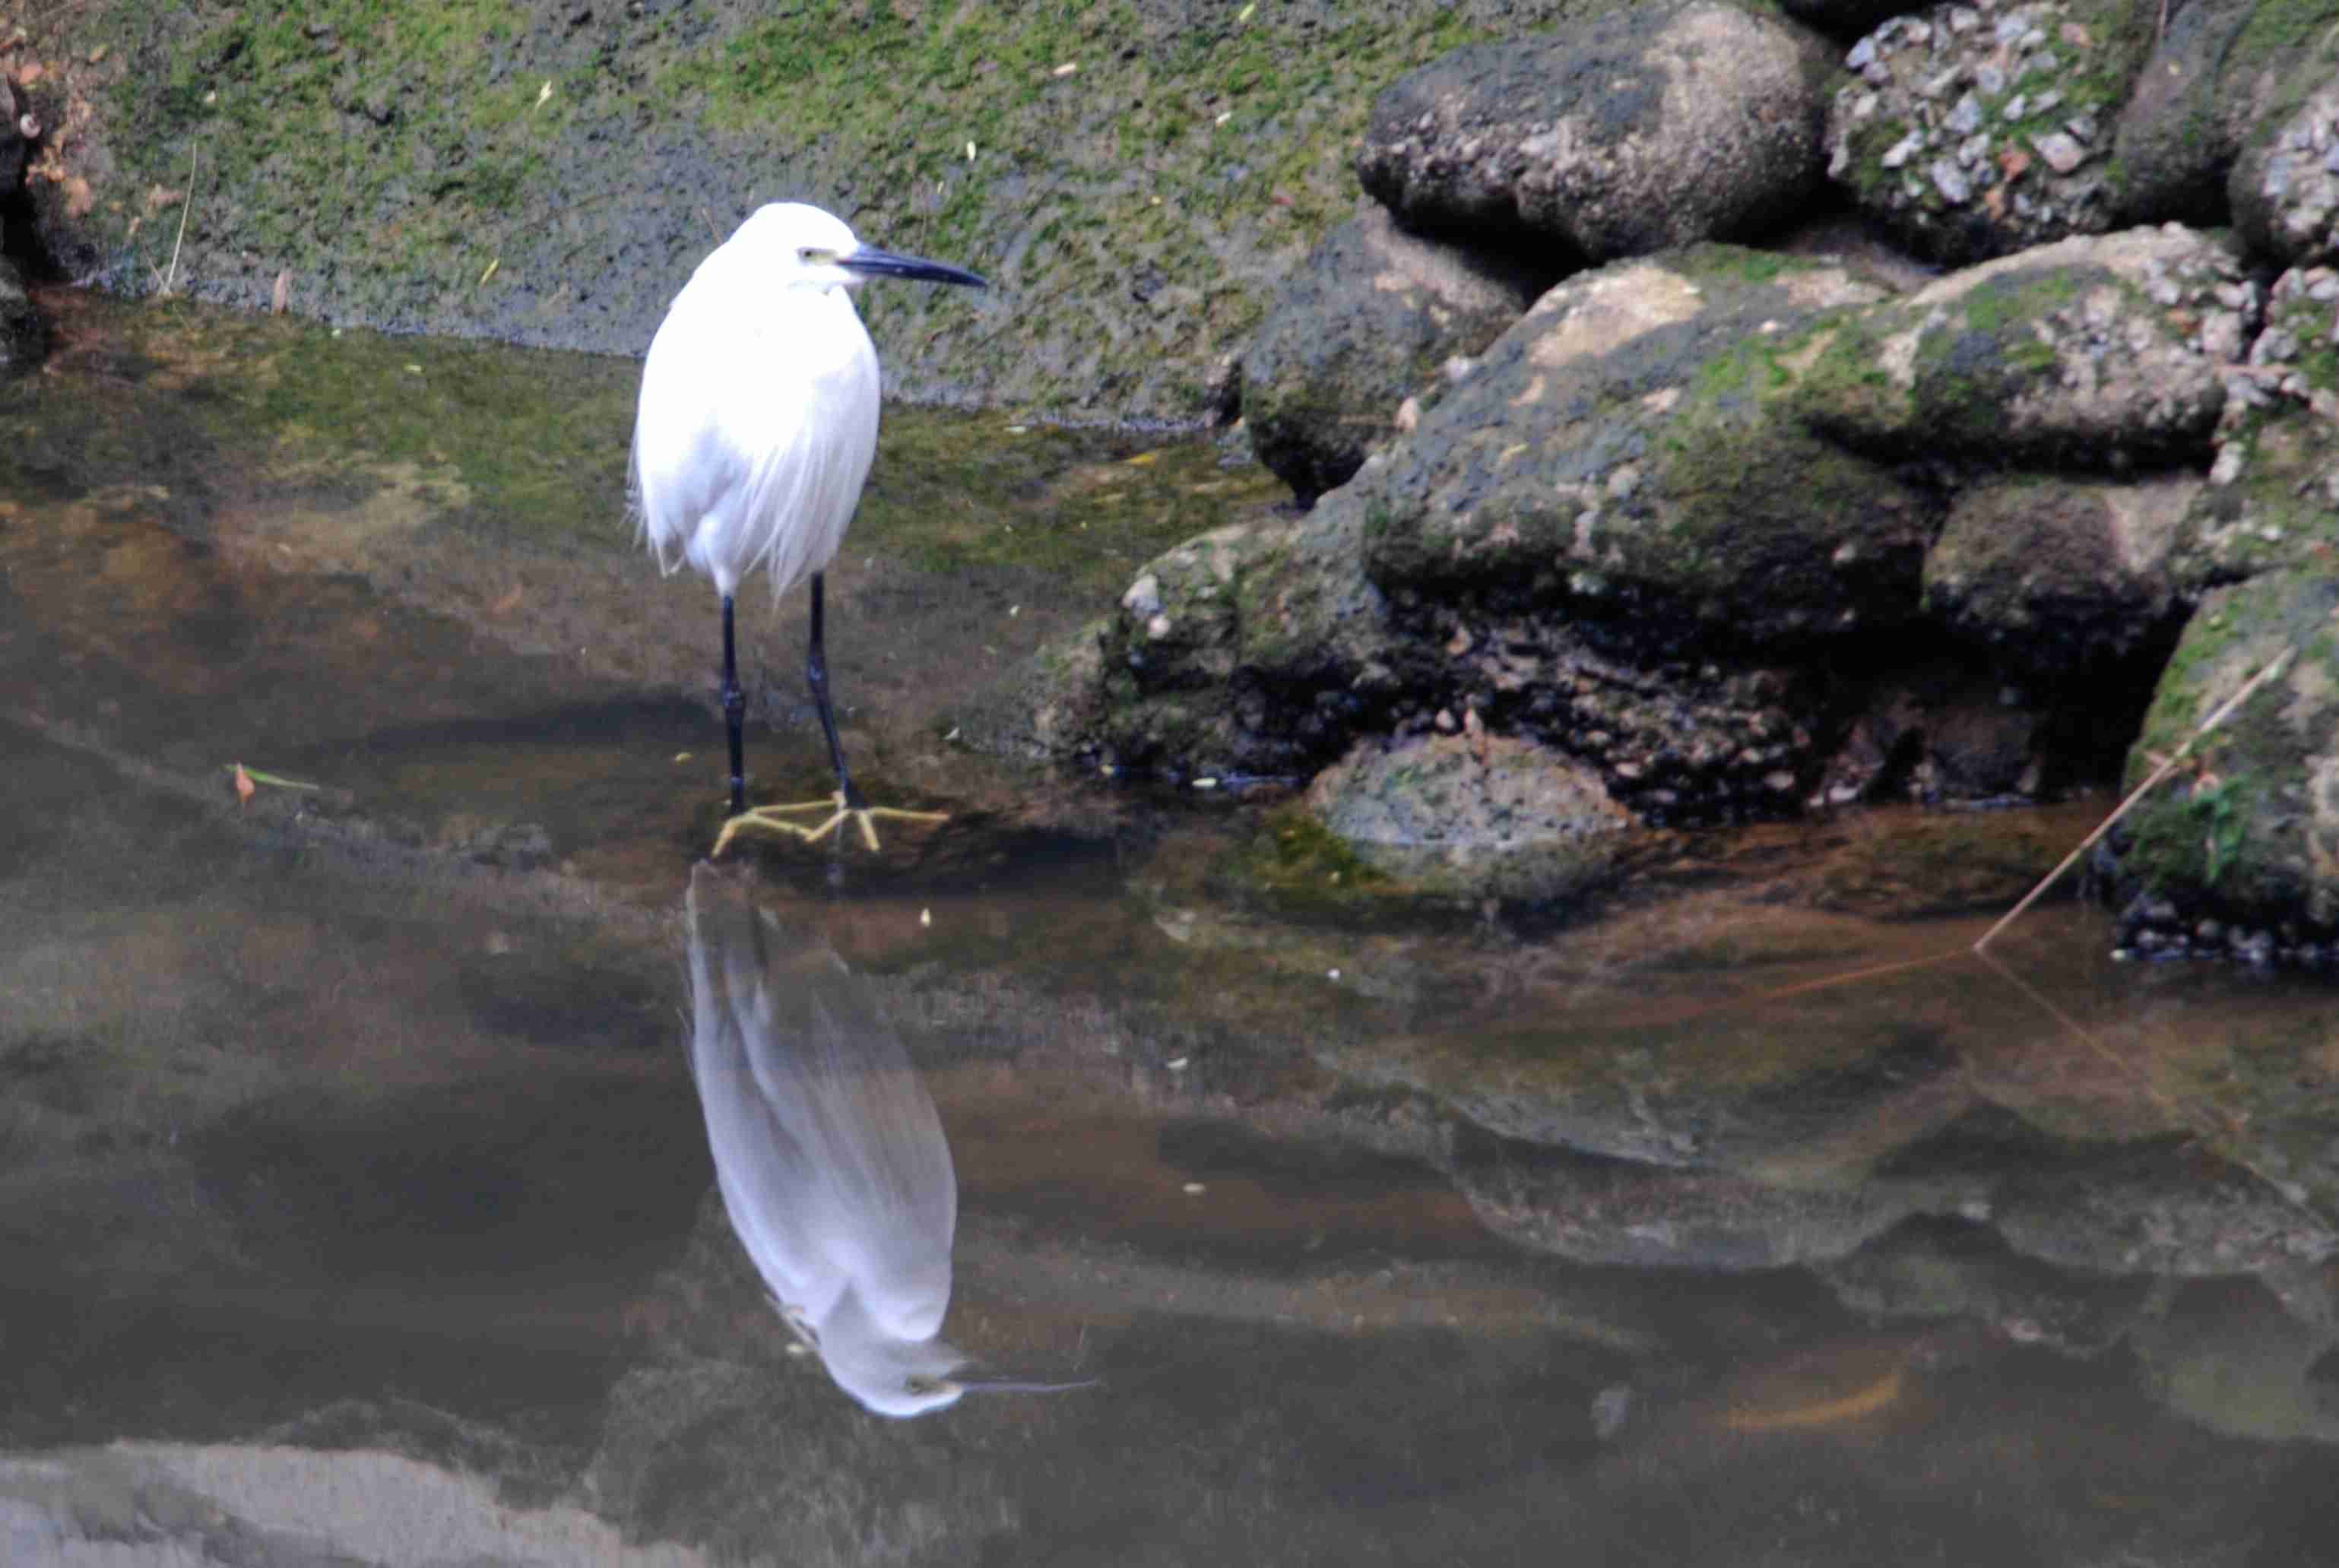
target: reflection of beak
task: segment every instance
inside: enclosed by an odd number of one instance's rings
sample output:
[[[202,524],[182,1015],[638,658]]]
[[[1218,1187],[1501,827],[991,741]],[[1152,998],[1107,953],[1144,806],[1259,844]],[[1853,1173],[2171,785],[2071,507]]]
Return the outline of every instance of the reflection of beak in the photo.
[[[987,289],[986,280],[971,271],[943,263],[897,254],[865,245],[836,259],[835,264],[850,271],[866,276],[896,278]]]
[[[950,1386],[966,1393],[995,1393],[1049,1394],[1070,1391],[1099,1386],[1103,1380],[1092,1377],[1069,1382],[1044,1382],[1016,1380],[952,1379]]]

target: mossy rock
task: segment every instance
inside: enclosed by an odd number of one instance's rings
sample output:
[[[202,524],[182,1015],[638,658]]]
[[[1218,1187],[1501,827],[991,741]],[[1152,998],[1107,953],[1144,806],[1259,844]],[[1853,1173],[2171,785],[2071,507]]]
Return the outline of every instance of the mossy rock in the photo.
[[[1515,737],[1440,735],[1387,749],[1369,741],[1315,780],[1307,797],[1312,812],[1360,861],[1394,883],[1447,896],[1549,902],[1580,895],[1614,875],[1630,841],[1631,815],[1610,798],[1597,774],[1553,751]]]
[[[2122,870],[2148,895],[2173,900],[2180,909],[2264,923],[2339,924],[2339,572],[2274,571],[2207,595],[2196,609],[2164,676],[2127,764],[2127,784],[2139,784],[2263,669],[2278,657],[2285,666],[2194,746],[2191,760],[2129,814],[2131,842]]]
[[[1735,646],[1794,643],[1913,616],[1920,557],[1934,523],[1934,501],[1886,469],[1815,439],[1792,414],[1794,390],[1851,308],[1880,297],[1836,268],[1722,246],[1705,246],[1601,269],[1561,284],[1490,349],[1470,378],[1430,411],[1411,437],[1343,492],[1365,508],[1367,567],[1384,591],[1463,597],[1492,587],[1605,621],[1653,625],[1660,615],[1685,616],[1709,636]]]

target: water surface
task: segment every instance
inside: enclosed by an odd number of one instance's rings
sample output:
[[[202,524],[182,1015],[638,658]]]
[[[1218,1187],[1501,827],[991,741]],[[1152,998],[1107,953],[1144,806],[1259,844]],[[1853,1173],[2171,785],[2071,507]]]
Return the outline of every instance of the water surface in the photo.
[[[975,1400],[909,1423],[868,1415],[796,1346],[724,1219],[687,1061],[682,893],[721,812],[711,595],[632,553],[618,508],[629,364],[392,339],[63,297],[56,363],[0,396],[0,1515],[15,1563],[113,1542],[121,1561],[816,1563],[1549,1562],[1557,1543],[1613,1563],[2298,1563],[2327,1560],[2339,1410],[2339,1009],[2312,979],[2111,962],[2101,912],[2050,901],[1978,961],[1967,949],[2105,804],[1976,819],[1889,809],[1665,845],[1622,892],[1565,914],[1360,907],[1278,856],[1275,802],[1176,799],[1002,766],[952,744],[953,715],[1170,542],[1271,500],[1272,486],[1201,445],[1143,456],[1124,439],[897,413],[836,584],[833,654],[854,748],[876,793],[952,811],[947,828],[897,832],[883,852],[753,848],[756,899],[851,962],[936,1101],[959,1182],[950,1339],[989,1366],[1102,1380],[1077,1394]],[[759,788],[819,794],[823,755],[794,683],[801,606],[748,616]]]

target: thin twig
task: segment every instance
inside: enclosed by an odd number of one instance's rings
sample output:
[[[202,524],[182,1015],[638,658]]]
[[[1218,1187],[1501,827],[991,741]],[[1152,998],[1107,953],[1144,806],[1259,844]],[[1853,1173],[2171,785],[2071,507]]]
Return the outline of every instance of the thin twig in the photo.
[[[2112,828],[2143,796],[2174,771],[2201,740],[2262,685],[2275,676],[2288,662],[2294,650],[2285,648],[2206,719],[2196,730],[2017,904],[1973,944],[1973,951],[1979,954],[1994,938],[2023,914],[2059,877]]]
[[[174,284],[176,269],[189,214],[195,199],[195,182],[200,148],[200,142],[191,143],[191,158],[188,191],[182,208],[182,217],[162,291],[163,296],[169,296]]]

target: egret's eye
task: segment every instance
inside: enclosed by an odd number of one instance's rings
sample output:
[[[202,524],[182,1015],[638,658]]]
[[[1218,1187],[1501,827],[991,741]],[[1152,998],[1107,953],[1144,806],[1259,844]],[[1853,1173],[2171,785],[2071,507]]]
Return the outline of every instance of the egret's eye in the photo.
[[[936,1392],[943,1386],[939,1380],[923,1375],[912,1375],[905,1381],[904,1389],[909,1395],[921,1396]]]
[[[836,252],[827,248],[806,246],[799,249],[799,260],[808,265],[823,265],[830,263],[835,260]]]

